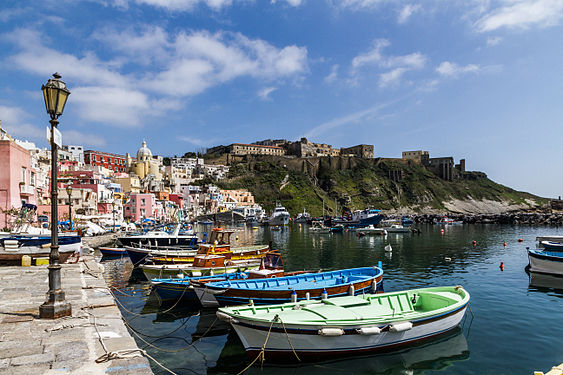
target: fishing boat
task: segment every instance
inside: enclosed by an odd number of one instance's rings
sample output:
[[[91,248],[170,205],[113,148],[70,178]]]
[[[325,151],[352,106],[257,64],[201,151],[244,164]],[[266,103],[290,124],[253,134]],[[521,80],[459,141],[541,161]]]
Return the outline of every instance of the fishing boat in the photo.
[[[548,274],[563,275],[563,252],[557,251],[544,251],[540,250],[528,249],[529,269],[531,272],[546,273]]]
[[[563,242],[545,241],[541,241],[540,244],[546,250],[550,251],[563,252]]]
[[[300,223],[302,224],[307,223],[311,221],[311,216],[309,213],[308,214],[304,208],[303,212],[298,214],[294,220],[295,223]]]
[[[198,237],[194,234],[180,234],[180,225],[177,225],[171,234],[163,230],[155,231],[149,231],[145,234],[122,236],[117,238],[123,246],[146,245],[151,245],[156,247],[161,246],[184,246],[197,247],[198,243]]]
[[[235,272],[235,273],[210,276],[189,277],[173,279],[153,279],[151,282],[153,288],[162,300],[195,299],[199,303],[200,299],[214,298],[213,295],[207,296],[197,295],[190,281],[202,285],[211,282],[230,280],[251,279],[272,278],[307,273],[312,271],[303,271],[285,272],[282,258],[279,250],[273,250],[268,252],[264,258],[262,258],[260,267],[257,269],[252,269],[245,272]],[[217,304],[212,305],[217,306]]]
[[[128,256],[127,250],[124,248],[104,247],[99,247],[98,249],[104,257],[105,256],[111,257],[120,256]]]
[[[313,221],[311,228],[308,230],[312,233],[323,234],[332,232],[330,227],[326,227],[322,222],[317,220],[318,221]]]
[[[253,304],[219,309],[217,313],[218,318],[228,322],[233,326],[248,354],[253,358],[263,350],[265,360],[318,360],[324,357],[334,358],[340,355],[362,354],[370,352],[379,352],[415,344],[450,331],[456,328],[463,318],[470,299],[469,293],[460,286],[448,286],[408,290],[389,293],[338,297],[319,300],[300,301],[275,305],[257,306]]]
[[[383,277],[383,270],[379,267],[356,268],[279,277],[267,279],[224,281],[225,282],[213,282],[202,285],[192,282],[199,297],[198,288],[210,294],[214,295],[216,302],[214,300],[211,305],[206,301],[200,300],[203,306],[224,306],[248,303],[252,300],[256,304],[266,304],[291,302],[293,297],[298,300],[315,299],[321,299],[323,295],[332,296],[376,292],[377,288]]]
[[[391,226],[382,228],[388,233],[407,233],[411,230],[409,228],[404,226],[400,224],[392,224]]]
[[[359,225],[370,225],[370,224],[375,226],[379,224],[383,218],[380,210],[374,209],[367,209],[363,210],[357,210],[351,213],[351,222],[355,222]]]
[[[343,233],[344,231],[344,225],[340,224],[336,224],[330,228],[330,232],[333,233]]]
[[[290,215],[288,211],[282,206],[279,203],[275,208],[272,214],[268,219],[267,221],[268,225],[272,226],[287,225],[289,222]]]
[[[356,233],[361,234],[368,234],[385,235],[388,233],[387,232],[384,228],[376,227],[373,225],[368,225],[368,226],[355,229]]]
[[[50,253],[51,240],[51,236],[17,235],[7,235],[0,238],[0,263],[9,264],[21,264],[21,260],[24,255],[30,256],[31,258],[44,257],[49,257]],[[82,243],[81,237],[77,235],[60,235],[58,238],[59,263],[64,263],[74,252],[78,253],[81,251]]]

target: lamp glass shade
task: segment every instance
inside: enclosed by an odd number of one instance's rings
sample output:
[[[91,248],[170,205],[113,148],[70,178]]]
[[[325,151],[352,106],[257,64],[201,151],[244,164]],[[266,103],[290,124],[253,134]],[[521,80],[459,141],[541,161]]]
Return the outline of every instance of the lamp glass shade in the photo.
[[[62,114],[67,100],[70,93],[63,81],[59,80],[60,76],[56,72],[54,75],[55,79],[49,79],[47,83],[44,85],[42,87],[43,94],[47,113],[54,119],[58,118]]]
[[[71,186],[67,186],[66,189],[67,194],[70,196],[72,193],[72,188]]]

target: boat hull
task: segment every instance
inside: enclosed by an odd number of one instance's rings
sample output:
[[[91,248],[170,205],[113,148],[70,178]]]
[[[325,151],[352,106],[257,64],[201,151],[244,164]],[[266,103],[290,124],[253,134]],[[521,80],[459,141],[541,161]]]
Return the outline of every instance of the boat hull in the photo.
[[[559,275],[563,275],[563,253],[541,251],[535,250],[528,250],[528,254],[530,269],[531,272],[545,273],[550,274]]]
[[[290,218],[289,214],[287,215],[278,215],[268,220],[268,225],[273,226],[284,225],[288,225],[289,223],[289,218]]]
[[[43,257],[49,257],[50,253],[50,248],[51,238],[44,236],[12,236],[0,239],[0,243],[4,246],[0,248],[0,262],[4,264],[12,264],[21,263],[22,256],[27,255],[32,258]],[[59,248],[59,262],[64,263],[74,253],[80,253],[82,245],[81,237],[77,236],[59,236],[58,240]],[[17,241],[17,248],[11,250],[5,243],[5,241]]]
[[[119,237],[118,239],[120,243],[124,246],[134,246],[139,244],[144,245],[148,245],[157,247],[174,246],[185,246],[196,247],[198,244],[198,239],[196,236],[174,237],[155,237],[133,236],[128,236],[126,237]]]
[[[544,249],[548,251],[552,251],[563,252],[563,243],[550,241],[542,241],[541,244],[544,248]]]
[[[111,257],[118,256],[128,256],[126,249],[122,248],[113,248],[103,247],[99,247],[98,249],[104,257],[105,256],[113,256]]]
[[[289,325],[284,327],[274,325],[270,331],[268,324],[260,327],[246,325],[242,322],[234,323],[233,326],[241,340],[247,352],[251,358],[255,358],[261,350],[269,331],[269,336],[265,349],[265,357],[267,361],[295,359],[294,350],[301,360],[315,361],[324,358],[345,355],[356,355],[394,350],[406,346],[418,343],[446,333],[456,328],[464,317],[467,304],[446,315],[423,321],[413,321],[413,328],[407,331],[399,332],[383,331],[379,334],[363,335],[356,332],[362,326],[346,327],[344,335],[332,337],[319,335],[318,331],[326,325],[312,326],[306,330],[295,328]]]
[[[242,262],[231,266],[207,268],[197,268],[178,265],[143,265],[140,267],[149,281],[158,278],[178,278],[179,274],[185,277],[210,276],[227,273],[234,273],[240,270],[245,270],[258,269],[260,266],[260,262]]]

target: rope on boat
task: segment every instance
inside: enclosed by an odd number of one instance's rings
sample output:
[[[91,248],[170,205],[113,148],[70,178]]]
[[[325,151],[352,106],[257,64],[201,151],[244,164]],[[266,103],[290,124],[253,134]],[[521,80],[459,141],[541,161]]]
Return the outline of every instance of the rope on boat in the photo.
[[[254,360],[241,371],[236,375],[241,375],[245,372],[259,359],[261,360],[261,364],[262,366],[265,360],[265,348],[269,339],[272,328],[275,321],[279,319],[279,316],[276,314],[273,319],[271,323],[264,343],[259,353]]]
[[[293,353],[298,361],[301,362],[301,360],[295,350],[293,346],[289,336],[287,332],[286,328],[281,318],[278,316],[279,319],[281,323],[287,338],[289,344],[293,352]]]

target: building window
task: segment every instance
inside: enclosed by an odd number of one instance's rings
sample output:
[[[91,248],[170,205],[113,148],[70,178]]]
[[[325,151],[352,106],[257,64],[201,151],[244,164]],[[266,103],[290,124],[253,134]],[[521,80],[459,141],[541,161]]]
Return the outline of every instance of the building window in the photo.
[[[141,200],[141,205],[144,206],[145,206],[145,200],[143,197]]]
[[[31,186],[35,186],[35,173],[33,172],[31,172],[30,177],[30,184]]]
[[[21,180],[25,185],[26,181],[26,168],[24,167],[22,167],[22,180]]]

